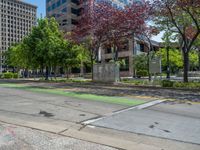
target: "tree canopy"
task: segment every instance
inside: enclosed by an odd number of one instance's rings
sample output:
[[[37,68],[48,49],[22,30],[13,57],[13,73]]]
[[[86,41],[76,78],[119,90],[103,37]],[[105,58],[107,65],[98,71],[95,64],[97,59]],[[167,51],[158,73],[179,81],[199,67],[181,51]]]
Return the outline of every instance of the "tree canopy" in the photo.
[[[163,30],[167,29],[171,31],[172,33],[176,34],[177,39],[179,42],[182,49],[183,56],[184,72],[184,82],[188,82],[189,59],[189,53],[191,50],[195,42],[200,34],[200,1],[198,0],[155,0],[153,4],[154,10],[154,20],[158,26],[159,25]]]
[[[86,6],[85,4],[82,12],[80,21],[79,21],[77,26],[74,31],[73,34],[76,40],[80,42],[86,39],[90,39],[89,46],[93,51],[98,51],[99,47],[105,44],[110,45],[114,48],[114,52],[117,52],[117,48],[121,48],[120,47],[125,37],[126,38],[133,38],[133,34],[141,34],[145,28],[146,24],[146,21],[149,17],[149,3],[146,1],[141,2],[143,3],[134,2],[122,9],[115,7],[108,1],[100,1],[96,2],[95,0],[89,0]],[[93,55],[97,54],[97,52],[92,52]]]
[[[34,70],[38,69],[42,70],[46,69],[46,76],[47,80],[50,72],[54,72],[55,75],[57,67],[62,67],[68,69],[75,66],[80,66],[81,61],[85,62],[88,58],[86,52],[87,51],[83,45],[76,44],[73,42],[64,38],[63,33],[58,29],[58,24],[54,18],[49,19],[45,18],[40,20],[39,18],[37,26],[33,27],[32,32],[28,36],[24,38],[22,42],[16,45],[14,45],[8,50],[7,55],[7,63],[12,66],[21,69],[30,69]]]

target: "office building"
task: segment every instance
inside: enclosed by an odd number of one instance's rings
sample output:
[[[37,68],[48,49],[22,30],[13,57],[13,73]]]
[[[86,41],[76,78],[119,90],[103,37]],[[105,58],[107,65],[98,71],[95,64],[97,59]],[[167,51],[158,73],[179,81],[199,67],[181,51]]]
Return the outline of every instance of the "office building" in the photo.
[[[37,7],[33,5],[24,2],[20,0],[0,0],[0,48],[0,72],[4,72],[6,68],[5,63],[5,56],[1,55],[12,45],[19,42],[23,39],[23,37],[29,34],[33,26],[36,25],[36,15]]]
[[[52,17],[56,17],[55,18],[59,24],[60,29],[64,31],[71,31],[76,24],[77,24],[78,20],[80,17],[81,7],[82,7],[81,3],[86,3],[90,0],[46,0],[46,13],[48,18]],[[123,7],[128,4],[129,4],[131,0],[110,0],[111,3],[112,1],[113,6],[118,8]],[[100,1],[104,1],[102,0],[95,0],[96,2]],[[107,1],[109,0],[105,0]]]
[[[74,25],[78,24],[77,23],[78,18],[80,14],[80,9],[79,0],[46,0],[46,13],[48,18],[52,17],[56,17],[55,18],[59,24],[60,29],[64,31],[71,31]]]
[[[57,21],[59,24],[61,30],[66,31],[71,31],[76,24],[77,24],[78,20],[80,17],[80,12],[82,5],[78,2],[80,2],[80,0],[50,0],[46,0],[46,9],[47,17],[55,17]],[[126,65],[120,68],[121,72],[121,76],[133,76],[134,74],[133,61],[133,56],[143,52],[147,52],[148,50],[148,43],[142,40],[140,40],[136,38],[132,39],[129,39],[125,40],[123,48],[119,49],[118,56],[119,60],[123,59],[124,60],[125,60]],[[112,51],[110,47],[101,47],[98,54],[98,58],[100,62],[108,62],[113,59],[113,55]],[[129,4],[134,1],[134,2],[138,2],[141,0],[109,0],[112,3],[113,7],[116,7],[122,10],[124,6]],[[158,50],[159,48],[159,43],[152,41],[153,47],[154,49]],[[96,2],[105,1],[107,2],[108,0],[96,0]],[[83,2],[87,3],[90,0],[81,0]]]

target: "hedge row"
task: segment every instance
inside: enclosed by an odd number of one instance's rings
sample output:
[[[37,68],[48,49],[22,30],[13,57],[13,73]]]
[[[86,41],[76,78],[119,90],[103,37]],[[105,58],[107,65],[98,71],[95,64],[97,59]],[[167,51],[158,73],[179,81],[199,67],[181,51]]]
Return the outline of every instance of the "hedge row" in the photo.
[[[18,73],[7,72],[5,73],[0,74],[0,78],[3,79],[15,79],[19,78],[19,77]]]
[[[198,82],[190,82],[186,83],[178,81],[162,80],[155,80],[154,82],[150,82],[147,80],[137,80],[123,79],[122,82],[134,85],[149,86],[159,86],[163,87],[176,88],[194,89],[200,89],[200,81]]]
[[[162,83],[162,87],[168,87],[183,88],[196,89],[200,89],[200,82],[187,82],[189,83],[180,82],[165,80],[163,80]]]

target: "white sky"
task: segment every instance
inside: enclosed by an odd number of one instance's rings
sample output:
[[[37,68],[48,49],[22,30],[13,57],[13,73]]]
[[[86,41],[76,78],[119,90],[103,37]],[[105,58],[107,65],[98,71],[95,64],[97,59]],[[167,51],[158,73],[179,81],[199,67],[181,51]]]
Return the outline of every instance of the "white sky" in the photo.
[[[163,32],[159,32],[161,33],[156,36],[152,37],[152,40],[154,40],[158,42],[163,42],[162,38],[163,34]]]

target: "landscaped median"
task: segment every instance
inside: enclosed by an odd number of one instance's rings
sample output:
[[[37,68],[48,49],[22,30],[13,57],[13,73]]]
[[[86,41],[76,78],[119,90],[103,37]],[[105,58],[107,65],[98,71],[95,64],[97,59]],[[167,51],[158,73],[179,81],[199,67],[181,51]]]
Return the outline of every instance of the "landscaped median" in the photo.
[[[123,84],[139,86],[150,87],[161,87],[166,88],[183,89],[194,89],[199,90],[200,88],[200,81],[196,82],[195,81],[186,83],[179,81],[163,80],[156,80],[152,82],[147,80],[137,80],[127,79],[123,79],[121,83]]]
[[[22,90],[41,93],[51,94],[60,95],[73,98],[86,100],[95,101],[103,102],[108,103],[117,104],[127,106],[134,106],[142,104],[146,102],[146,101],[134,99],[124,97],[106,96],[101,95],[89,94],[86,93],[66,91],[63,89],[50,88],[38,87],[29,86],[21,84],[5,83],[7,84],[4,83],[0,84],[0,87],[8,88],[12,88]]]

